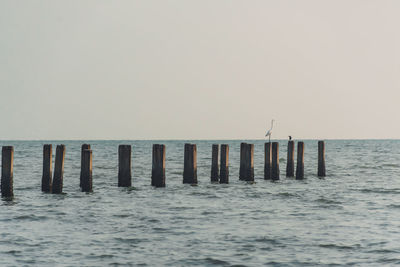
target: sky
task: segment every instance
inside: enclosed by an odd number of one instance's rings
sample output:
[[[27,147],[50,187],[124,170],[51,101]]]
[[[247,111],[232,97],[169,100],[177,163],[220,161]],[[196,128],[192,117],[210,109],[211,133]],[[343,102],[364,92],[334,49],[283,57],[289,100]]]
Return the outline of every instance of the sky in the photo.
[[[378,0],[259,0],[180,0],[113,1],[105,0],[34,1],[0,0],[0,140],[95,139],[262,139],[269,128],[271,119],[275,120],[272,138],[285,139],[290,135],[297,139],[371,139],[400,138],[400,15],[400,1]]]

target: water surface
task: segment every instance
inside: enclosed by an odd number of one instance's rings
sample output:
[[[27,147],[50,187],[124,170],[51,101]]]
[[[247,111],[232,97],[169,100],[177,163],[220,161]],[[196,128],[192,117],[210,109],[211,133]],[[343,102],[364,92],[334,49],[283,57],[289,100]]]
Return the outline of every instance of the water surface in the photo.
[[[326,160],[327,176],[324,180],[317,177],[317,140],[305,141],[305,180],[299,181],[284,176],[287,141],[280,141],[281,180],[274,182],[263,180],[263,141],[246,141],[255,144],[255,183],[251,184],[238,180],[240,141],[190,141],[198,145],[198,186],[182,185],[184,141],[1,141],[0,145],[14,145],[14,201],[0,201],[0,266],[161,266],[256,266],[269,265],[280,266],[351,265],[376,266],[400,264],[400,140],[347,140],[326,142]],[[56,144],[66,144],[66,152],[63,196],[41,193],[42,157],[43,143],[52,143],[54,154]],[[210,184],[211,146],[214,142],[230,144],[230,184]],[[152,143],[166,143],[166,188],[150,187]],[[118,144],[132,144],[133,188],[117,188]],[[82,143],[90,143],[93,151],[93,193],[81,193],[79,187],[80,147]]]

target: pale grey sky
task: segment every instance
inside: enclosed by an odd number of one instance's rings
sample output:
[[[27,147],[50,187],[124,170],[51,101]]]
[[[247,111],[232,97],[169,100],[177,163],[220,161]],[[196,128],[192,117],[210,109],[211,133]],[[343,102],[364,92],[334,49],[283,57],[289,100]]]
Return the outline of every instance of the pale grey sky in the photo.
[[[399,102],[400,98],[400,1],[394,0],[320,0],[266,1],[205,0],[87,1],[30,1],[0,0],[0,139],[239,139],[263,138],[272,118],[276,120],[272,137],[282,138],[292,135],[296,138],[400,138]]]

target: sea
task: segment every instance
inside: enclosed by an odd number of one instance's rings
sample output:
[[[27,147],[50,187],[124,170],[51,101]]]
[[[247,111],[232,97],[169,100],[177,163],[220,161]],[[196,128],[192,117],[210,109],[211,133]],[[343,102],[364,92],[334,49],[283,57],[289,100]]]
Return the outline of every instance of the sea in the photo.
[[[0,141],[1,146],[14,146],[14,200],[2,199],[0,203],[0,266],[391,266],[400,264],[400,140],[325,140],[326,178],[317,178],[318,140],[306,140],[304,157],[305,179],[285,178],[287,140],[279,140],[280,181],[264,180],[264,140],[173,140],[139,141],[125,140],[103,141],[96,140],[64,141],[42,141]],[[56,144],[64,144],[66,148],[63,194],[56,195],[41,192],[43,144],[53,144],[53,165]],[[212,144],[229,144],[229,184],[210,183]],[[151,186],[152,144],[166,144],[166,188],[155,188]],[[80,166],[80,150],[83,143],[91,144],[93,154],[93,193],[82,193],[79,186]],[[118,165],[118,148],[120,144],[132,145],[132,164],[133,186],[129,188],[117,187]],[[254,143],[255,182],[251,183],[239,180],[240,142]],[[198,186],[183,184],[184,143],[197,143]]]

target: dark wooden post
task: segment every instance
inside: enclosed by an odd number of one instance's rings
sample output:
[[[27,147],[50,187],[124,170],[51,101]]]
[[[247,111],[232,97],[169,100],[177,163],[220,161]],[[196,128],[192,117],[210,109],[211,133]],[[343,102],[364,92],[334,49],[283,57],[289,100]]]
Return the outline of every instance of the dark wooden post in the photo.
[[[8,198],[12,198],[14,196],[13,191],[13,160],[14,150],[13,146],[3,146],[2,149],[2,165],[1,186],[1,193],[2,197]]]
[[[245,180],[248,181],[254,181],[254,144],[246,144],[247,147],[245,151],[245,164],[246,162],[245,169]]]
[[[271,179],[271,143],[265,143],[264,148],[264,153],[265,151],[264,158],[264,179],[268,180]]]
[[[85,149],[89,149],[90,150],[91,148],[89,144],[83,144],[81,147],[81,165],[80,180],[80,187],[82,187],[82,178],[83,162],[83,152]]]
[[[52,193],[55,194],[61,194],[63,189],[63,176],[64,168],[65,150],[65,146],[63,145],[57,145],[56,149],[56,153],[55,164],[53,180],[52,189]]]
[[[296,173],[296,179],[300,180],[303,179],[304,179],[304,142],[298,142],[297,160]]]
[[[157,187],[165,187],[166,183],[165,182],[165,153],[166,153],[165,149],[165,145],[161,144],[154,144],[153,146],[152,159],[152,168],[151,185]]]
[[[217,182],[219,181],[219,177],[218,159],[219,145],[217,144],[213,144],[212,147],[212,158],[211,175],[211,182]]]
[[[119,161],[118,182],[118,186],[121,187],[130,187],[132,184],[131,162],[131,145],[119,145],[118,161]]]
[[[220,167],[220,183],[229,183],[229,145],[225,144],[222,144],[221,147]]]
[[[318,176],[320,177],[324,177],[326,176],[325,161],[325,145],[324,141],[319,141],[318,144]]]
[[[288,141],[287,160],[286,173],[286,177],[294,177],[294,141]]]
[[[88,149],[84,149],[82,155],[82,167],[81,171],[82,185],[82,192],[92,192],[92,186],[93,182],[92,181],[92,150]]]
[[[279,159],[279,143],[277,142],[273,142],[272,145],[272,162],[271,179],[274,180],[279,180],[280,178]]]
[[[50,144],[45,144],[43,147],[43,163],[42,182],[42,191],[45,192],[51,192],[52,186],[52,145]]]
[[[242,142],[240,146],[240,165],[239,176],[239,180],[245,180],[246,172],[246,153],[247,147],[248,149],[247,143]]]
[[[183,179],[183,183],[193,184],[197,184],[197,148],[195,144],[185,144],[184,159],[184,168]]]

